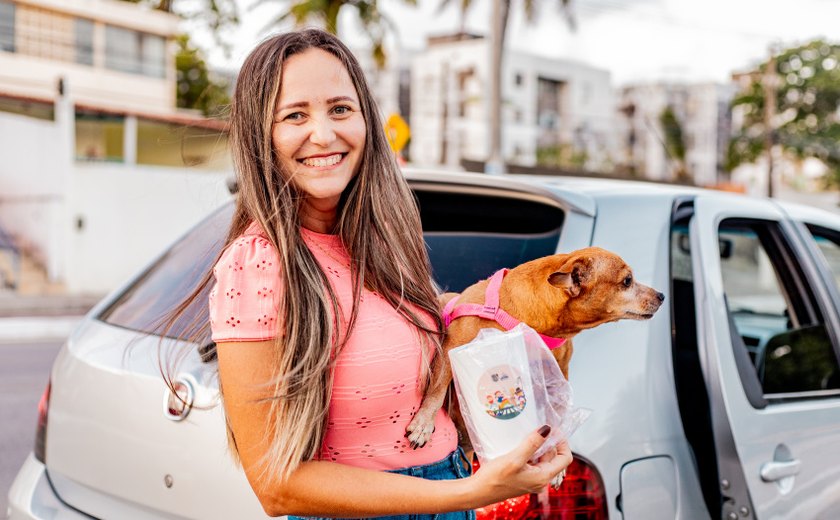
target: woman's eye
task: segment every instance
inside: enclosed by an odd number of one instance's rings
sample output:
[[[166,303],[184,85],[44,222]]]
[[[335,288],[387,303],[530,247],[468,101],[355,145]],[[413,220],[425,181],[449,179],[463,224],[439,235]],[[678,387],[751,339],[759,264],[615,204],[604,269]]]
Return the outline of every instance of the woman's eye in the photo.
[[[624,280],[623,283],[625,287],[630,287],[633,281],[632,276],[628,275]]]
[[[338,106],[333,109],[334,113],[338,115],[345,115],[350,113],[351,111],[350,107],[346,106]]]
[[[297,121],[301,120],[304,116],[301,112],[297,112],[289,114],[283,118],[283,120],[288,121]]]

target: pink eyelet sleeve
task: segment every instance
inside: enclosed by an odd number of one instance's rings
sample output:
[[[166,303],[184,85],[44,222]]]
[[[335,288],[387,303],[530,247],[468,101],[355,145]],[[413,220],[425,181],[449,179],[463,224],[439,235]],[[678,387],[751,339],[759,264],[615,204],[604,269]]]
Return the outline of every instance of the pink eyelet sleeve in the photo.
[[[275,338],[278,330],[277,324],[281,285],[279,259],[276,251],[264,236],[247,234],[238,238],[226,248],[213,269],[216,282],[209,295],[209,312],[213,342],[234,341],[259,341]]]

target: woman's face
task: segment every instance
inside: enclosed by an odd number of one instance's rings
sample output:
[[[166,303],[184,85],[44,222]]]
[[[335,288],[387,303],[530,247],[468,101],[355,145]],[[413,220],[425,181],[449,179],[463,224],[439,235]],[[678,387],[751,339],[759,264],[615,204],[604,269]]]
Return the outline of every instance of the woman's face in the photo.
[[[366,126],[356,90],[347,70],[338,58],[320,49],[312,48],[287,58],[284,64],[280,93],[275,110],[272,142],[282,166],[291,176],[295,185],[307,195],[307,203],[321,211],[335,211],[341,194],[358,170],[366,138]]]

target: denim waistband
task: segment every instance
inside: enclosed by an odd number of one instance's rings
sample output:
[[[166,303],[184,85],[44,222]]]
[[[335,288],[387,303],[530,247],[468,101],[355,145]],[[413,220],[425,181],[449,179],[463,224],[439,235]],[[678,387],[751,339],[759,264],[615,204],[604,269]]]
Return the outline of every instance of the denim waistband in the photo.
[[[427,464],[392,470],[387,470],[387,472],[400,474],[423,478],[427,478],[440,472],[448,470],[452,470],[456,478],[464,478],[470,476],[472,468],[471,464],[467,459],[463,449],[459,447],[442,460]]]

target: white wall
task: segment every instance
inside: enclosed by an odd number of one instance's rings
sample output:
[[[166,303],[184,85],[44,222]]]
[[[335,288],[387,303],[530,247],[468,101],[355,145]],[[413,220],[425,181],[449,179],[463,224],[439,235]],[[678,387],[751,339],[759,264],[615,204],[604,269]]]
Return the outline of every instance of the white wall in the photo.
[[[482,40],[470,40],[455,43],[434,45],[417,54],[412,61],[411,72],[411,127],[412,137],[410,145],[412,161],[419,165],[442,165],[442,147],[447,140],[447,162],[451,165],[455,164],[459,155],[473,159],[482,160],[486,158],[487,138],[478,138],[475,132],[486,132],[489,114],[486,110],[488,91],[487,82],[489,62],[489,46]],[[455,70],[475,69],[475,82],[466,93],[461,93],[457,90]],[[462,96],[466,97],[468,117],[456,123],[458,102]],[[447,105],[447,119],[444,127],[443,104]]]
[[[54,122],[8,113],[0,112],[0,200],[0,225],[19,239],[19,244],[30,252],[47,267],[50,278],[57,279],[61,274],[59,266],[49,261],[60,252],[62,245],[59,224],[63,214],[65,201],[64,188],[68,172],[67,162],[62,160],[61,135],[59,126]]]
[[[130,111],[157,114],[170,114],[174,112],[175,100],[175,81],[168,78],[155,78],[70,63],[44,59],[17,53],[0,52],[0,90],[5,93],[45,100],[51,100],[57,96],[58,79],[63,76],[72,87],[74,99],[77,103],[120,111]]]
[[[100,164],[78,164],[68,195],[68,218],[62,227],[67,237],[65,255],[67,290],[72,293],[102,293],[110,291],[140,269],[167,246],[214,209],[231,198],[225,185],[230,172],[202,172],[178,169]],[[76,225],[80,219],[82,223],[81,229]]]

